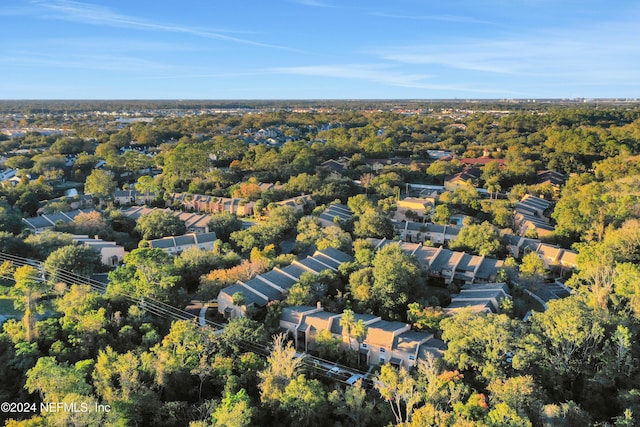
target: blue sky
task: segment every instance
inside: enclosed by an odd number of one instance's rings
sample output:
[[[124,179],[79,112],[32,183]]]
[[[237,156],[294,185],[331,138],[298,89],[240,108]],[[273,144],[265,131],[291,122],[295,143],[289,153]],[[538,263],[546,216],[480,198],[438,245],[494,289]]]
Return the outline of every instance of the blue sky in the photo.
[[[0,5],[0,99],[427,99],[450,98],[640,98],[640,3],[634,0],[597,1],[593,0],[370,0],[366,1],[330,0],[1,0]]]

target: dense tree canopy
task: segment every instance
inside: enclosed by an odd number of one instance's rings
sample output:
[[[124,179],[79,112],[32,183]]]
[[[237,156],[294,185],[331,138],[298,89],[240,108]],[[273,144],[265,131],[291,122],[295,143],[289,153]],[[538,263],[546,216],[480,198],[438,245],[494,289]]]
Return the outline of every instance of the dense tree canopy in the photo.
[[[145,215],[142,215],[137,221],[136,229],[144,239],[151,240],[169,236],[178,236],[186,233],[186,227],[184,222],[170,211],[164,210],[155,210]]]
[[[30,234],[20,218],[93,206],[82,196],[55,199],[71,186],[83,186],[105,206],[116,188],[133,188],[158,196],[152,203],[181,209],[169,191],[219,197],[238,197],[255,202],[257,214],[242,221],[230,213],[212,213],[211,227],[221,240],[212,251],[188,250],[176,257],[139,245],[134,221],[118,210],[79,214],[71,224],[56,224],[56,230],[90,235],[125,243],[129,252],[123,265],[113,270],[104,296],[85,286],[51,286],[38,268],[2,263],[2,310],[14,303],[11,315],[22,312],[22,320],[4,320],[0,341],[0,394],[1,400],[27,402],[53,401],[111,405],[112,411],[101,415],[76,413],[14,414],[8,425],[329,425],[471,426],[636,425],[640,414],[639,372],[640,256],[638,185],[640,145],[640,109],[632,102],[571,102],[309,101],[268,103],[261,101],[0,102],[2,127],[27,126],[65,128],[64,136],[33,133],[12,137],[0,135],[0,148],[5,168],[17,169],[17,179],[0,184],[0,245],[5,253],[47,261],[47,267],[82,272],[98,262],[74,251],[69,235]],[[470,216],[450,248],[503,258],[497,232],[512,234],[514,204],[525,194],[543,196],[555,204],[551,222],[557,231],[541,239],[578,252],[576,269],[556,265],[546,252],[526,254],[539,242],[530,241],[499,277],[507,282],[512,298],[499,303],[499,314],[465,312],[443,315],[453,290],[393,243],[376,250],[367,238],[395,238],[391,220],[397,200],[418,189],[409,183],[437,185],[472,162],[486,163],[477,184],[487,192],[463,187],[440,194],[431,221],[447,225],[454,214]],[[316,331],[314,353],[356,366],[355,356],[338,345],[361,349],[372,325],[356,318],[363,314],[404,321],[445,341],[444,358],[424,356],[411,371],[387,364],[373,370],[368,379],[350,386],[323,367],[299,358],[283,337],[270,346],[269,333],[278,329],[280,312],[288,304],[314,304],[319,300],[329,315],[343,314],[340,321],[345,336],[337,338],[328,331]],[[215,332],[179,315],[191,299],[213,300],[220,290],[307,255],[314,248],[337,248],[354,255],[355,261],[341,264],[336,274],[304,275],[280,301],[246,311],[249,318],[225,320],[210,307],[206,317],[226,326]],[[312,196],[319,216],[336,199],[352,208],[355,218],[322,228],[316,217],[304,217],[277,202],[303,194]],[[528,292],[544,295],[545,278],[569,278],[570,296],[541,305]],[[185,232],[156,218],[138,230],[146,239]],[[539,184],[537,172],[550,168],[570,176],[566,185]],[[124,117],[152,110],[153,122],[124,123],[101,111],[116,111]]]

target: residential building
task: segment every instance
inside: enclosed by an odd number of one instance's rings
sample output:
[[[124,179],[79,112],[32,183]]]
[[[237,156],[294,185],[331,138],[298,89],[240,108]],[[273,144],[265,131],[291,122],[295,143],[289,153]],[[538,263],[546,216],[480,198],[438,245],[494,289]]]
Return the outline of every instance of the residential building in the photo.
[[[176,214],[180,220],[184,221],[186,229],[188,233],[205,234],[210,232],[209,224],[212,219],[211,215],[195,213],[176,212]]]
[[[555,229],[551,224],[551,215],[554,206],[553,202],[527,194],[523,196],[521,200],[516,203],[514,214],[514,229],[518,235],[525,235],[530,230],[534,231],[538,237],[544,237],[549,236],[553,233]]]
[[[331,171],[340,174],[349,167],[350,163],[350,159],[346,157],[342,157],[339,159],[330,159],[322,163],[321,163],[320,167]]]
[[[338,225],[335,223],[336,218],[340,221],[346,221],[350,220],[353,216],[353,212],[347,206],[343,204],[338,203],[329,205],[325,210],[319,217],[320,223],[325,227]]]
[[[559,172],[552,170],[545,170],[541,171],[538,171],[536,180],[537,184],[547,184],[552,186],[555,190],[559,191],[562,186],[566,183],[567,177],[563,174]]]
[[[8,181],[15,177],[16,177],[17,171],[16,169],[6,169],[1,171],[0,172],[0,182],[3,182]]]
[[[240,198],[231,198],[185,193],[171,193],[168,203],[172,205],[176,204],[186,211],[210,213],[219,213],[226,212],[233,213],[240,217],[245,216],[250,216],[254,214],[255,202]]]
[[[150,204],[156,197],[155,193],[146,193],[133,189],[131,190],[116,190],[114,193],[114,203],[121,206],[136,205]]]
[[[534,216],[520,213],[516,213],[514,217],[514,231],[518,234],[523,236],[526,235],[531,235],[542,238],[552,236],[555,231],[555,227],[551,225],[548,221]]]
[[[209,251],[213,250],[216,239],[216,232],[209,232],[200,234],[196,233],[190,233],[179,236],[171,236],[159,239],[150,240],[148,241],[149,247],[161,249],[170,254],[171,255],[177,255],[181,253],[185,250],[193,247],[197,247],[200,249]]]
[[[221,314],[228,318],[244,316],[249,307],[264,307],[271,301],[279,301],[285,299],[288,291],[300,278],[305,272],[317,275],[326,270],[337,272],[340,264],[353,261],[352,256],[333,248],[316,250],[314,254],[301,260],[294,260],[290,265],[280,268],[276,267],[269,272],[261,274],[246,282],[240,282],[233,286],[222,289],[218,296],[218,309]],[[240,304],[234,301],[233,295],[237,293],[244,296]]]
[[[462,252],[453,251],[439,247],[428,247],[418,243],[397,242],[385,239],[370,239],[377,250],[388,244],[397,244],[406,253],[415,256],[422,267],[431,277],[443,279],[445,283],[453,283],[466,284],[482,282],[489,282],[495,280],[498,270],[504,265],[504,261],[489,257],[472,255]]]
[[[366,326],[366,335],[358,340],[348,335],[346,329],[340,323],[343,314],[326,312],[319,304],[315,307],[309,306],[286,307],[282,310],[280,325],[282,329],[287,330],[294,341],[296,349],[303,352],[314,351],[314,341],[318,334],[324,331],[329,331],[334,337],[339,339],[343,348],[356,350],[361,355],[364,362],[370,365],[378,365],[384,363],[389,363],[411,369],[420,358],[426,358],[428,353],[432,353],[436,357],[441,356],[445,346],[444,342],[434,338],[432,334],[410,330],[410,325],[400,322],[386,321],[375,315],[354,313],[354,322],[363,321]]]
[[[535,252],[545,263],[548,269],[561,275],[565,272],[577,268],[577,252],[562,248],[556,245],[541,242],[540,240],[509,234],[504,234],[502,238],[513,258],[521,259],[526,253]]]
[[[281,201],[275,203],[283,206],[288,206],[294,209],[297,213],[310,212],[315,206],[315,202],[310,195],[303,195],[291,198]]]
[[[86,246],[100,253],[102,263],[107,266],[114,267],[119,265],[123,260],[125,255],[125,251],[124,247],[119,245],[115,242],[105,241],[96,237],[97,238],[91,238],[87,235],[73,235],[72,238],[73,242],[77,244]]]
[[[406,242],[420,243],[429,242],[439,245],[447,244],[450,240],[455,240],[459,234],[460,228],[448,225],[442,225],[431,223],[424,223],[409,221],[404,222],[394,222],[394,227],[400,238]]]
[[[57,223],[67,223],[71,222],[81,213],[95,212],[95,210],[88,209],[77,209],[66,212],[59,212],[48,214],[43,214],[39,216],[28,218],[23,218],[22,221],[33,233],[37,233],[54,228]]]
[[[475,188],[481,176],[481,170],[476,167],[472,167],[445,179],[444,184],[445,190],[452,191],[459,187]]]
[[[452,297],[451,302],[444,310],[448,314],[454,314],[459,311],[465,309],[470,309],[477,312],[498,313],[500,309],[501,300],[511,298],[508,287],[505,283],[486,283],[484,284],[470,284],[463,286],[460,292]]]
[[[397,201],[397,213],[400,215],[406,215],[406,211],[411,211],[415,213],[418,217],[422,218],[429,214],[433,209],[435,205],[435,198],[429,197],[430,198],[407,197],[401,200]]]
[[[167,208],[166,211],[171,212],[184,222],[188,233],[204,234],[210,232],[209,226],[212,216],[198,213],[191,213],[176,211],[172,211]],[[135,220],[156,210],[157,208],[137,207],[132,207],[122,210],[122,213],[126,216]]]

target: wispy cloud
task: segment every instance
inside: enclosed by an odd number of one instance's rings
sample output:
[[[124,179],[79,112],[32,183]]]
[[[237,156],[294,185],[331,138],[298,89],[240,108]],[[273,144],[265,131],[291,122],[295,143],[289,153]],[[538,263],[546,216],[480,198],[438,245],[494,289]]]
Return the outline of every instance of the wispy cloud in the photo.
[[[634,24],[618,22],[601,24],[596,28],[583,29],[577,28],[531,32],[491,38],[460,38],[441,43],[436,42],[412,45],[396,46],[376,50],[377,55],[384,60],[415,66],[430,65],[454,69],[524,77],[548,78],[565,77],[595,81],[599,79],[628,79],[638,80],[636,67],[632,66],[640,56],[640,37]]]
[[[49,52],[53,49],[62,49],[63,52],[84,52],[89,53],[102,52],[116,52],[120,53],[127,52],[145,53],[154,52],[173,52],[198,51],[209,49],[192,43],[171,42],[114,37],[115,38],[101,37],[67,38],[59,38],[54,37],[50,38],[34,40],[14,40],[11,44],[11,48],[25,51],[28,50],[34,52]]]
[[[394,47],[380,54],[385,60],[414,65],[439,65],[459,69],[494,73],[511,74],[528,69],[528,61],[525,57],[532,53],[525,54],[526,48],[519,42],[499,42],[487,40],[480,41],[462,40],[454,44],[436,44],[400,47]]]
[[[249,39],[232,36],[219,31],[214,31],[183,26],[150,21],[142,18],[120,14],[106,7],[72,0],[32,0],[33,4],[37,5],[49,12],[45,17],[72,21],[86,24],[151,31],[157,31],[187,34],[201,37],[248,45],[278,49],[294,50],[288,47],[264,43]]]
[[[484,93],[488,91],[455,85],[444,85],[426,82],[433,77],[427,74],[421,74],[401,72],[393,70],[389,65],[383,65],[341,64],[336,65],[323,65],[280,67],[270,69],[274,73],[345,79],[362,80],[392,86],[418,89],[441,90],[476,92]]]
[[[379,12],[370,12],[369,15],[374,16],[393,19],[419,20],[432,21],[452,22],[456,23],[473,24],[493,25],[497,25],[496,23],[467,16],[455,15],[416,15],[402,14]]]
[[[139,72],[147,74],[151,72],[156,72],[160,71],[167,72],[175,67],[162,63],[141,59],[136,57],[111,55],[79,55],[75,54],[63,55],[53,55],[35,54],[28,52],[13,52],[8,55],[0,55],[0,64],[5,64],[14,67],[27,67],[30,69],[36,69],[33,67],[64,68],[90,70],[101,70],[115,72]]]

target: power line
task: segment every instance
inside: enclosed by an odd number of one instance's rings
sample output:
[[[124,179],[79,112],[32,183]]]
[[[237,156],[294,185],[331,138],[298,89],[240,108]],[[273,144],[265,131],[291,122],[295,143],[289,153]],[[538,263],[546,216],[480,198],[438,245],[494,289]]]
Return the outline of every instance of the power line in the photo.
[[[7,261],[19,266],[29,265],[37,269],[39,273],[37,280],[47,282],[52,278],[67,285],[87,285],[92,290],[101,294],[106,293],[107,285],[91,278],[79,275],[64,269],[57,269],[53,271],[49,271],[42,262],[6,253],[0,252],[0,261]],[[138,297],[119,290],[115,295],[122,297],[131,302],[140,306],[149,313],[167,320],[193,320],[199,317],[184,310],[150,297]],[[338,369],[338,370],[361,376],[362,380],[373,385],[373,381],[369,380],[366,372],[339,364],[322,358],[303,353],[295,355],[301,359],[301,365],[316,371],[325,372],[327,364]],[[245,350],[267,357],[271,352],[272,342],[257,342],[246,340],[239,340],[238,346]],[[224,329],[225,325],[204,318],[206,327],[210,327],[217,330]],[[332,380],[348,385],[353,385],[340,378],[331,375]],[[0,274],[0,277],[11,280],[15,278]],[[68,292],[69,288],[64,290]]]

